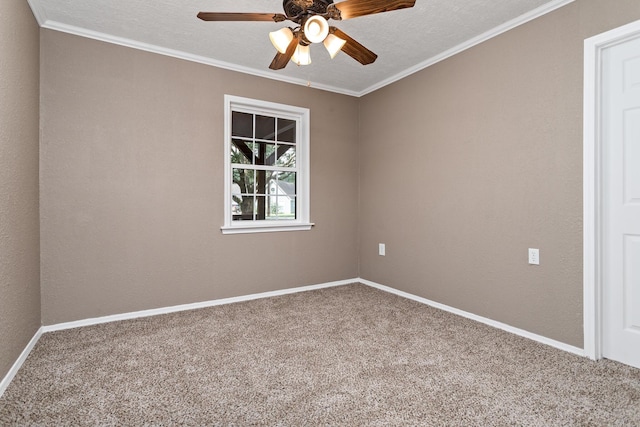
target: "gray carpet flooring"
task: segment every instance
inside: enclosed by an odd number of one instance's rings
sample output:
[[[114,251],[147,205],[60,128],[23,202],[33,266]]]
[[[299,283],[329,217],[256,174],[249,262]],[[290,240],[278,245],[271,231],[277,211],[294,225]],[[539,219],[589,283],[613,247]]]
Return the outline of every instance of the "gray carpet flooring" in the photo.
[[[159,316],[130,320],[44,334],[0,400],[0,425],[350,425],[503,426],[640,426],[640,371],[608,360],[595,362],[360,284],[345,286]]]

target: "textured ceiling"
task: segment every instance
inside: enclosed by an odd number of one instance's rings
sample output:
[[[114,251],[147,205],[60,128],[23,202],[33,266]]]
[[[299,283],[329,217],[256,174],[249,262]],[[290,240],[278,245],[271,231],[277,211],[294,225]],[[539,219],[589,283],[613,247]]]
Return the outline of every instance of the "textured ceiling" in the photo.
[[[267,69],[276,52],[269,40],[267,33],[283,27],[288,23],[256,22],[203,22],[195,17],[199,11],[222,12],[257,12],[282,13],[282,0],[28,0],[41,26],[206,63],[258,75],[357,96],[365,94],[501,32],[569,3],[574,0],[417,0],[415,7],[331,23],[379,55],[375,63],[363,66],[342,52],[331,60],[322,45],[311,45],[312,65],[298,67],[291,62],[284,70],[274,71]]]

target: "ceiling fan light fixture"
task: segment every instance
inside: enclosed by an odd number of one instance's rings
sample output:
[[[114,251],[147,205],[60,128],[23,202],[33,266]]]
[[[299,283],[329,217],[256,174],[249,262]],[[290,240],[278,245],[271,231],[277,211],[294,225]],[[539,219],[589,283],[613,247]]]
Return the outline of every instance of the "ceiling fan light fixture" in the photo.
[[[304,45],[298,44],[295,51],[291,57],[291,61],[298,65],[307,65],[311,64],[310,49],[308,45]]]
[[[346,40],[342,39],[338,37],[333,34],[329,34],[325,39],[323,43],[326,49],[330,55],[331,59],[333,59],[346,43]]]
[[[293,39],[294,35],[290,28],[285,27],[277,31],[271,32],[270,31],[269,36],[270,40],[274,47],[283,55],[286,51],[288,46]]]
[[[327,20],[323,17],[318,15],[314,15],[308,18],[304,24],[304,34],[307,40],[312,43],[319,43],[323,42],[329,33],[329,26]]]

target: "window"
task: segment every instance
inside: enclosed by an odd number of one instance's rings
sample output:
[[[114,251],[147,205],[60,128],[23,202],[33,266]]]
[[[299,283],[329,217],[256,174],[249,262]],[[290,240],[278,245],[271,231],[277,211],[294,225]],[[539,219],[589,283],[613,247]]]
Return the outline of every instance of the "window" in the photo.
[[[309,222],[309,109],[225,95],[225,223],[221,230],[224,234],[303,230],[309,230],[313,224]]]

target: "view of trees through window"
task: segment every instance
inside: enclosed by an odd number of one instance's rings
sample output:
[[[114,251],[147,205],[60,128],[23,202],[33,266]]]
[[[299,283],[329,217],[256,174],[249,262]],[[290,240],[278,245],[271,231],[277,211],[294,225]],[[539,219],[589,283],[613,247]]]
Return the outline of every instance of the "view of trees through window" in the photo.
[[[296,154],[296,121],[285,118],[238,111],[232,111],[231,145],[232,187],[231,195],[232,199],[231,208],[234,221],[249,220],[273,220],[296,219],[296,199],[297,193],[296,177],[297,173]]]

